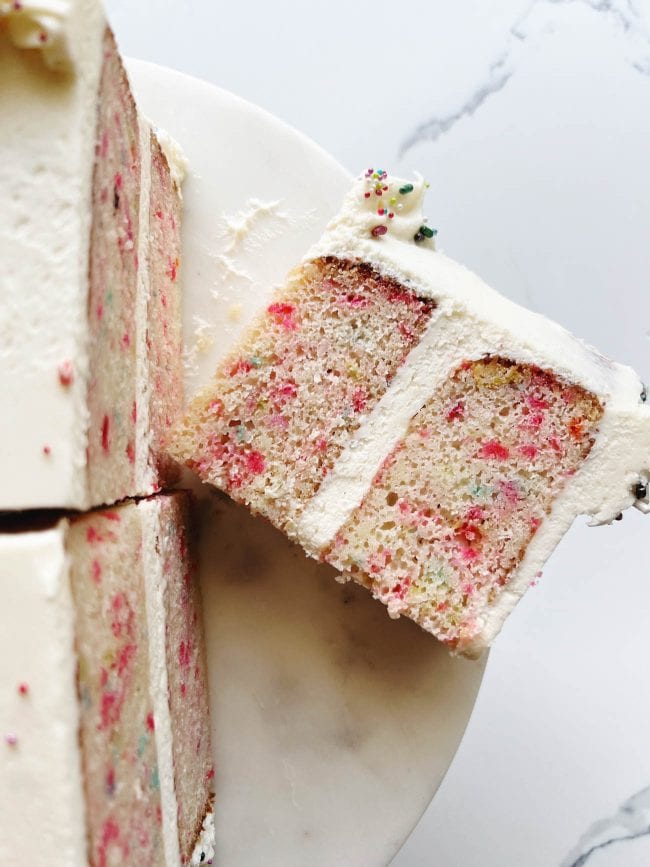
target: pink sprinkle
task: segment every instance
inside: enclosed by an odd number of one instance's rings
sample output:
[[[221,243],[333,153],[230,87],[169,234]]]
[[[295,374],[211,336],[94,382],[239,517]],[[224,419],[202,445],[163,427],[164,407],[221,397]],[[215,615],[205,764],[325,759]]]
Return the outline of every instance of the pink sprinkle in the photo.
[[[371,231],[371,235],[374,237],[379,237],[384,235],[388,232],[387,226],[383,225],[376,225]]]
[[[92,563],[92,577],[94,582],[98,585],[101,581],[101,575],[102,571],[101,566],[98,560],[94,559]]]
[[[43,448],[43,454],[47,456],[49,456],[51,453],[51,447],[48,445],[44,445]]]
[[[449,410],[446,416],[447,421],[450,422],[457,420],[462,420],[464,416],[465,409],[463,401],[459,401]]]
[[[46,32],[42,31],[39,34],[39,40],[41,43],[45,43],[47,41],[48,37]]]
[[[148,731],[153,732],[155,727],[154,717],[153,712],[149,712],[146,719],[146,723]]]
[[[268,427],[279,430],[286,430],[289,426],[289,420],[285,416],[280,413],[275,413],[268,416]]]
[[[110,421],[108,415],[105,415],[103,419],[102,425],[101,436],[101,442],[102,448],[105,453],[108,453],[110,446],[109,440],[110,426]]]
[[[103,541],[103,534],[99,533],[97,529],[91,525],[87,528],[86,533],[86,539],[88,543],[93,544]]]
[[[520,454],[530,460],[534,460],[538,453],[538,450],[536,446],[532,444],[525,444],[520,446],[518,450]]]
[[[510,480],[508,481],[500,481],[499,486],[502,494],[509,503],[513,505],[520,501],[520,497],[519,490],[515,481]]]
[[[230,368],[229,375],[232,377],[240,373],[247,373],[251,371],[252,365],[248,361],[244,359],[240,359]]]
[[[293,331],[298,329],[298,324],[294,318],[296,311],[296,306],[290,303],[284,302],[277,302],[272,304],[267,308],[267,312],[272,316],[275,322],[283,327],[287,331]]]
[[[66,387],[71,385],[74,380],[74,369],[71,361],[67,360],[61,363],[58,368],[58,373],[60,384]]]
[[[245,457],[247,469],[254,474],[262,474],[265,470],[265,460],[263,455],[257,451],[247,452]]]
[[[114,183],[115,186],[118,190],[122,188],[123,184],[123,179],[121,173],[120,174],[119,172],[115,174]]]
[[[123,335],[122,339],[122,343],[124,347],[124,348],[128,348],[130,345],[130,337],[127,331]]]
[[[367,402],[367,395],[364,389],[359,387],[353,392],[352,399],[353,405],[355,412],[361,412],[365,409]]]
[[[341,305],[353,308],[366,308],[371,304],[370,299],[363,296],[352,293],[347,293],[346,295],[342,295],[337,300]]]
[[[23,682],[21,682],[18,686],[18,692],[21,696],[25,696],[27,695],[29,691],[29,687],[27,683]]]
[[[7,745],[11,747],[15,747],[18,742],[18,738],[15,734],[11,733],[7,733],[5,736],[5,741]]]
[[[545,399],[538,398],[534,395],[530,395],[526,398],[531,408],[536,409],[549,409],[549,404]]]
[[[496,440],[491,440],[485,442],[481,447],[478,454],[479,458],[488,459],[494,458],[500,460],[505,460],[509,457],[509,453],[508,449]]]
[[[135,464],[135,451],[133,441],[128,441],[125,451],[130,464]]]
[[[192,650],[190,642],[181,641],[179,647],[178,655],[179,663],[182,668],[187,668],[191,660],[191,650]]]
[[[103,131],[100,147],[100,157],[104,158],[107,156],[109,144],[108,131]]]

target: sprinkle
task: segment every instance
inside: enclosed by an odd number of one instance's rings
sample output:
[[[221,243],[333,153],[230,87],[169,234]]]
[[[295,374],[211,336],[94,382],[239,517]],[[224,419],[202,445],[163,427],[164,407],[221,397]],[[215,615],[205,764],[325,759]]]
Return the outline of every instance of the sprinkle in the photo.
[[[58,368],[58,375],[60,384],[65,387],[70,386],[74,380],[74,369],[71,360],[66,360],[61,363]]]
[[[43,454],[47,456],[49,456],[51,453],[51,447],[48,445],[44,445],[43,448]]]
[[[419,242],[423,241],[425,236],[419,231],[414,234],[413,238],[415,242]]]
[[[403,195],[407,194],[413,191],[414,187],[413,184],[408,183],[399,188],[399,193]]]
[[[430,238],[434,237],[437,233],[437,229],[431,228],[425,225],[422,225],[419,230],[426,238]]]
[[[110,449],[110,442],[109,438],[110,430],[110,421],[108,415],[104,415],[102,423],[101,436],[101,442],[102,450],[106,453],[108,453]]]
[[[388,215],[389,219],[390,219],[394,218],[394,214],[393,212],[389,212]]]
[[[375,191],[375,193],[377,196],[381,196],[382,195],[382,191],[381,188],[377,188]]]
[[[7,733],[5,736],[5,741],[7,745],[11,747],[15,747],[18,743],[18,738],[15,734],[11,733]]]
[[[389,204],[394,205],[397,203],[397,198],[394,196],[392,196],[389,200]]]
[[[29,691],[29,687],[27,683],[23,682],[21,682],[18,686],[18,692],[21,696],[25,696],[27,695]]]
[[[634,495],[637,500],[642,500],[648,498],[648,484],[643,482],[637,482],[634,488]]]
[[[368,191],[364,193],[364,197],[367,199],[368,197],[369,199],[371,195],[372,194]]]
[[[383,235],[387,233],[388,229],[385,225],[376,225],[371,231],[371,235],[374,237],[378,237]]]
[[[641,393],[640,394],[640,400],[645,403],[647,400],[648,394],[648,390],[647,385],[643,384]]]

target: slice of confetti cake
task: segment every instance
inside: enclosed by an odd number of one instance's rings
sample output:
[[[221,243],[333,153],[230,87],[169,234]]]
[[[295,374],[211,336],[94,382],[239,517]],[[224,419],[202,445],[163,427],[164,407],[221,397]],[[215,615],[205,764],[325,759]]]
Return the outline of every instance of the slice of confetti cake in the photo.
[[[181,407],[180,240],[180,185],[147,122],[138,114],[113,37],[97,0],[72,0],[38,7],[27,3],[0,3],[0,200],[0,249],[3,261],[0,372],[7,411],[0,422],[0,509],[56,507],[87,508],[131,496],[151,494],[169,480],[170,465],[161,458],[160,444]]]
[[[26,848],[38,847],[27,858],[56,867],[75,865],[166,865],[209,863],[213,855],[212,770],[205,661],[198,590],[194,580],[187,538],[188,501],[181,492],[82,515],[44,528],[0,533],[0,576],[4,615],[0,639],[0,724],[3,741],[0,751],[0,864],[15,864]],[[33,836],[36,815],[39,835]]]
[[[650,412],[640,380],[631,369],[611,362],[555,324],[506,300],[460,265],[435,250],[434,234],[421,212],[425,183],[400,181],[372,168],[357,182],[324,236],[220,367],[212,383],[194,399],[175,435],[172,452],[208,481],[272,521],[313,555],[370,589],[394,617],[405,613],[454,649],[472,656],[489,644],[573,519],[584,512],[597,523],[610,521],[631,503],[646,507],[650,452]]]

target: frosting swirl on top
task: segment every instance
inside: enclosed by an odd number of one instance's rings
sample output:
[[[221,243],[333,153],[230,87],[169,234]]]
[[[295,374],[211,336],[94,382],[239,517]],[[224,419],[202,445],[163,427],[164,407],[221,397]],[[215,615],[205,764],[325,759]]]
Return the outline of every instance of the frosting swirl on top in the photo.
[[[66,71],[72,67],[72,54],[66,26],[71,12],[72,0],[0,0],[0,32],[5,28],[13,44],[22,49],[41,49],[46,65],[52,69]]]
[[[386,170],[370,168],[357,179],[345,200],[339,219],[346,222],[348,228],[360,235],[379,240],[388,233],[397,240],[414,242],[419,245],[433,247],[436,230],[429,227],[422,213],[422,205],[427,185],[418,173],[412,182],[389,176]]]

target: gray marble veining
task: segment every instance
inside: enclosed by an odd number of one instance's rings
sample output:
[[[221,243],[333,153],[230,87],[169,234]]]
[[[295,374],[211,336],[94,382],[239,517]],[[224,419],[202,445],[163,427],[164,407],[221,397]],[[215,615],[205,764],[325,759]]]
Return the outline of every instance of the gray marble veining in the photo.
[[[583,867],[597,851],[605,849],[617,844],[650,835],[650,787],[646,787],[626,800],[615,814],[610,817],[594,822],[563,861],[559,867]]]
[[[419,125],[407,135],[400,148],[400,157],[404,156],[412,147],[424,141],[434,142],[452,128],[463,118],[472,116],[488,98],[502,90],[515,72],[525,44],[537,23],[535,19],[538,12],[553,6],[583,5],[600,14],[608,16],[626,35],[630,53],[629,62],[639,73],[650,76],[650,27],[631,0],[531,0],[526,9],[509,29],[504,50],[490,65],[484,78],[459,106],[433,116]],[[548,17],[544,23],[548,24]]]

